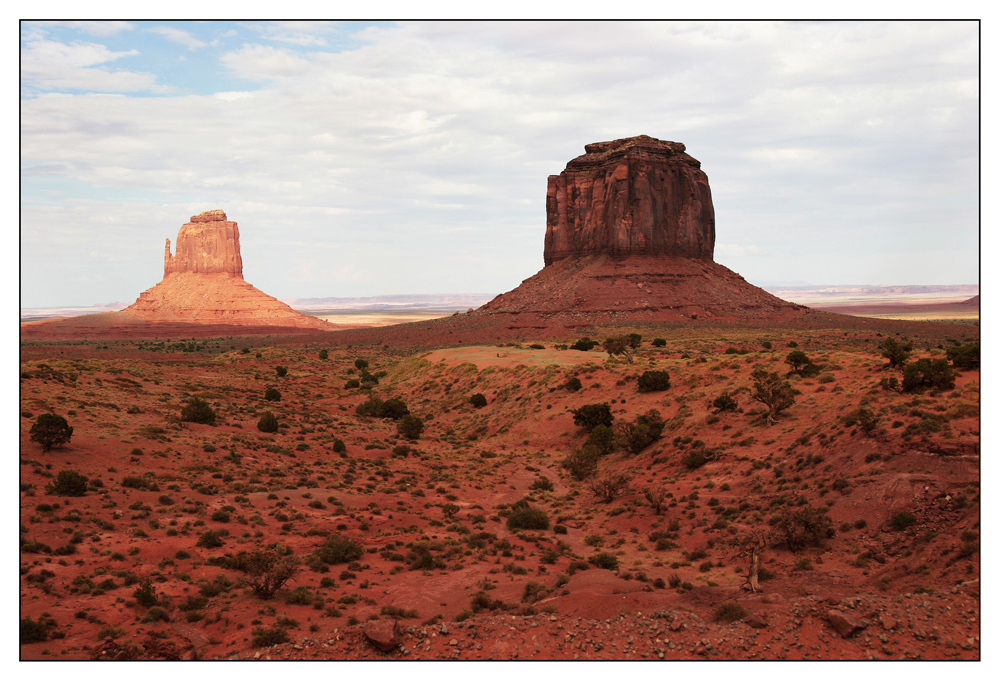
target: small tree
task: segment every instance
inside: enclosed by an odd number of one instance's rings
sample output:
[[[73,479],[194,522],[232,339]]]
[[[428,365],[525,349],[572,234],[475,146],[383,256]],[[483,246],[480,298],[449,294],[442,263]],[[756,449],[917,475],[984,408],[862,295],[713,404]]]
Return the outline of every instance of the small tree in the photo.
[[[158,598],[155,587],[147,577],[140,581],[140,585],[133,591],[133,596],[138,604],[142,607],[149,608],[155,606],[158,602]]]
[[[662,338],[654,338],[651,342],[652,346],[657,347],[665,347],[666,343],[666,340]]]
[[[970,370],[978,370],[980,367],[980,342],[975,342],[950,348],[946,351],[947,357],[952,363],[955,368]]]
[[[590,448],[599,456],[604,456],[611,453],[614,449],[615,445],[615,434],[613,428],[600,424],[593,428],[584,444],[584,448]]]
[[[60,447],[71,439],[73,432],[73,427],[69,426],[64,417],[50,413],[45,413],[38,416],[30,431],[30,440],[39,443],[45,453],[55,447]]]
[[[588,337],[583,337],[570,346],[570,349],[582,351],[589,351],[599,344],[599,342]]]
[[[612,425],[614,418],[607,403],[596,403],[582,406],[570,412],[574,415],[574,423],[579,426],[584,428],[589,431],[598,425],[604,425],[609,427]]]
[[[198,423],[210,425],[214,425],[216,418],[216,414],[214,411],[204,399],[197,397],[191,397],[181,411],[181,421]]]
[[[629,333],[626,337],[629,347],[633,349],[637,349],[641,346],[642,337],[640,334],[634,333]]]
[[[255,551],[248,555],[242,564],[245,572],[244,580],[260,599],[269,599],[288,581],[298,572],[298,564],[294,557],[288,556],[283,556],[272,550],[265,551]]]
[[[883,357],[889,360],[889,363],[884,367],[888,369],[893,368],[899,369],[903,367],[910,356],[913,349],[913,342],[902,343],[898,341],[893,337],[889,337],[884,340],[880,346],[881,353]]]
[[[288,371],[286,367],[281,365],[275,366],[275,371],[278,378],[287,376]]]
[[[656,515],[660,515],[668,504],[665,490],[661,489],[646,489],[644,492],[644,496]]]
[[[369,362],[364,359],[359,358],[355,360],[354,364],[357,369],[362,370],[369,368]]]
[[[397,430],[399,435],[407,439],[414,440],[418,439],[422,433],[424,428],[424,424],[423,420],[409,413],[401,418],[397,424]]]
[[[616,425],[616,443],[623,449],[633,454],[638,454],[661,436],[665,424],[658,411],[654,409],[638,416],[633,423],[623,422]]]
[[[780,542],[793,552],[808,546],[821,546],[825,539],[833,536],[835,532],[831,518],[820,508],[814,508],[810,506],[793,508],[786,507],[770,521],[774,529],[774,533]]]
[[[592,447],[584,446],[583,448],[575,451],[566,457],[562,462],[562,466],[567,469],[572,476],[578,480],[583,480],[591,476],[596,470],[599,455]]]
[[[670,377],[668,372],[664,370],[650,370],[645,372],[638,378],[638,391],[643,392],[664,391],[670,388]]]
[[[265,411],[257,423],[257,427],[260,432],[269,433],[273,433],[277,432],[279,428],[279,424],[277,419],[271,411]]]
[[[273,387],[271,388],[267,388],[264,395],[264,399],[267,401],[274,401],[276,402],[281,400],[281,394],[279,390]]]
[[[603,349],[612,357],[619,355],[624,355],[629,363],[633,363],[632,347],[629,343],[627,336],[617,336],[606,339],[603,343]]]
[[[921,392],[926,389],[944,390],[953,388],[955,384],[955,372],[946,359],[932,359],[924,358],[906,366],[903,371],[902,392]]]
[[[791,385],[776,373],[767,371],[759,367],[752,372],[751,377],[753,381],[750,396],[753,400],[763,403],[767,408],[766,419],[769,424],[773,424],[778,413],[794,404],[794,394]]]
[[[809,359],[805,352],[801,350],[794,350],[789,352],[784,361],[791,366],[793,372],[797,372],[810,363]]]

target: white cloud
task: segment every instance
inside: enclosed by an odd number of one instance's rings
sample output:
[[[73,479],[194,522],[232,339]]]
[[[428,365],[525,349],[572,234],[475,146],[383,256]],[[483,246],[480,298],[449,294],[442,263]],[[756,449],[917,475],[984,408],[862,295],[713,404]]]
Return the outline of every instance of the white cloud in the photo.
[[[131,23],[124,21],[48,21],[44,22],[31,22],[42,27],[53,27],[60,26],[77,30],[98,38],[104,38],[116,35],[124,31],[130,31],[135,28]]]
[[[258,90],[215,94],[149,98],[100,95],[45,95],[22,101],[21,153],[25,179],[42,175],[91,189],[156,196],[159,220],[154,245],[146,232],[115,236],[154,254],[190,214],[221,206],[241,225],[249,280],[272,295],[301,297],[428,291],[508,290],[541,267],[546,176],[560,171],[587,143],[640,134],[684,142],[711,179],[716,211],[719,261],[738,257],[745,277],[832,282],[856,279],[853,268],[885,262],[886,284],[913,271],[958,284],[976,275],[978,147],[976,24],[813,25],[809,24],[544,23],[422,23],[367,29],[353,37],[362,46],[346,51],[300,51],[249,43],[221,58],[229,72],[261,84]],[[23,277],[59,281],[59,272],[36,253],[53,229],[82,229],[102,250],[125,247],[79,216],[125,210],[109,200],[96,204],[66,202],[23,217],[24,251],[38,266]],[[78,78],[111,78],[104,67],[125,55],[99,46],[31,45],[24,50],[24,70],[39,82],[69,82]],[[328,248],[360,271],[378,273],[367,282],[334,279]],[[315,289],[290,286],[283,271],[311,271]],[[892,243],[916,244],[923,256],[895,257]],[[939,251],[944,228],[949,230],[947,258]],[[324,25],[311,33],[327,41],[332,30]],[[105,300],[125,298],[134,286]],[[315,245],[292,249],[292,241]]]
[[[340,27],[339,22],[325,21],[273,21],[264,23],[244,24],[244,26],[256,32],[264,39],[310,47],[319,47],[327,45],[327,38]]]
[[[21,77],[24,85],[45,89],[69,89],[111,92],[146,91],[168,91],[168,89],[157,85],[153,74],[120,70],[108,70],[100,67],[121,58],[139,54],[136,49],[115,52],[100,44],[81,42],[66,43],[45,39],[29,40],[21,51]]]
[[[162,25],[147,29],[152,33],[158,34],[170,41],[185,47],[193,51],[209,46],[209,44],[196,38],[188,32],[174,27]]]

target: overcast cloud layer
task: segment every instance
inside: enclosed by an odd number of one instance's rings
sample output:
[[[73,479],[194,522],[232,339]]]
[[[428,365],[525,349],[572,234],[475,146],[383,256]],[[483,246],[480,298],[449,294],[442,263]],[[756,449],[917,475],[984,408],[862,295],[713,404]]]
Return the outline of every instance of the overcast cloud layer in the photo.
[[[21,306],[36,307],[130,301],[161,279],[163,245],[193,213],[221,207],[240,225],[245,278],[277,298],[507,291],[542,268],[546,181],[589,143],[642,134],[685,143],[710,178],[717,216],[716,260],[753,282],[960,284],[978,281],[978,24],[965,22],[831,23],[449,23],[377,24],[157,22],[44,24],[21,27]]]

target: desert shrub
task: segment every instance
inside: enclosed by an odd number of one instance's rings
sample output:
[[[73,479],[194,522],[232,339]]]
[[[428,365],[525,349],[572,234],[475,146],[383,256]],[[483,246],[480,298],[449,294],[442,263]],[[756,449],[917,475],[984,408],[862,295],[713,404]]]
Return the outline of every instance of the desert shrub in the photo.
[[[668,371],[656,370],[647,370],[638,378],[638,392],[664,391],[670,388],[670,377]]]
[[[356,414],[363,416],[372,416],[380,418],[386,418],[394,420],[398,420],[407,415],[409,411],[404,401],[398,398],[393,398],[383,401],[376,397],[372,397],[356,407]]]
[[[570,349],[582,351],[589,351],[598,345],[599,345],[599,342],[588,337],[583,337],[570,346]]]
[[[786,507],[769,521],[772,525],[778,542],[793,552],[808,546],[820,546],[826,538],[833,536],[835,532],[832,519],[821,509],[808,506],[804,506],[793,509]]]
[[[913,342],[904,343],[898,342],[894,337],[889,337],[882,342],[879,347],[882,356],[890,361],[885,368],[902,368],[910,356],[913,349]]]
[[[633,454],[637,454],[651,444],[661,436],[665,424],[657,410],[653,409],[636,417],[635,421],[631,423],[619,423],[616,427],[616,444],[625,450]]]
[[[627,490],[631,481],[631,477],[624,473],[608,473],[591,483],[591,491],[599,498],[606,503],[609,503],[622,494]]]
[[[690,470],[694,470],[706,464],[709,460],[704,450],[702,449],[694,449],[681,459],[681,464]]]
[[[732,601],[720,603],[714,610],[712,618],[714,622],[730,623],[739,621],[746,617],[748,613],[742,605]]]
[[[333,447],[333,451],[336,453],[341,453],[346,452],[346,445],[343,440],[338,438],[334,440]]]
[[[324,544],[316,550],[316,556],[323,562],[329,564],[336,564],[349,563],[357,560],[364,554],[364,549],[362,545],[350,539],[335,534],[330,536]]]
[[[811,362],[806,354],[806,353],[801,350],[793,350],[786,355],[785,362],[791,366],[793,372],[797,372]]]
[[[196,546],[209,549],[223,546],[225,542],[223,540],[222,536],[219,532],[212,530],[208,530],[201,535],[196,543]]]
[[[39,443],[45,453],[55,447],[60,447],[71,439],[73,432],[73,427],[69,426],[64,417],[50,413],[44,413],[39,415],[30,430],[30,440]]]
[[[410,440],[415,440],[419,438],[424,429],[424,424],[423,420],[410,414],[406,414],[397,422],[397,430],[400,436]]]
[[[487,400],[485,396],[481,393],[476,393],[471,396],[469,401],[472,406],[478,409],[487,406]]]
[[[271,433],[277,432],[279,428],[279,424],[277,419],[271,411],[265,411],[257,423],[257,428],[260,432]]]
[[[566,457],[562,462],[562,466],[567,469],[572,476],[578,480],[583,480],[591,476],[596,470],[599,455],[593,448],[586,447],[575,451]]]
[[[286,629],[281,627],[276,627],[267,629],[260,627],[253,629],[251,645],[257,648],[273,646],[288,642],[289,638]]]
[[[360,381],[354,378],[346,380],[344,388],[347,389],[352,389],[360,387]]]
[[[536,507],[531,507],[527,501],[521,500],[512,505],[506,521],[507,528],[511,530],[521,529],[532,530],[545,530],[549,528],[549,520],[548,516],[544,510]]]
[[[154,607],[158,602],[158,598],[155,587],[150,580],[147,578],[141,580],[139,585],[133,592],[133,597],[138,605],[145,608]]]
[[[32,643],[41,642],[48,640],[50,631],[56,627],[56,622],[44,612],[37,621],[28,617],[20,619],[19,632],[19,644],[23,645]]]
[[[158,487],[153,481],[151,477],[140,475],[123,476],[122,483],[122,487],[135,489],[148,490],[154,487]]]
[[[216,413],[203,398],[192,397],[187,400],[186,406],[182,407],[180,417],[182,421],[198,423],[210,425],[214,425],[216,418]]]
[[[308,588],[309,587],[301,586],[285,594],[284,601],[287,605],[310,605],[313,601],[313,595]]]
[[[365,359],[359,358],[355,360],[354,365],[357,369],[362,370],[366,370],[369,366],[369,362]]]
[[[728,392],[724,392],[714,399],[712,404],[717,412],[735,412],[739,406],[737,402]]]
[[[619,565],[618,557],[613,554],[605,552],[600,552],[590,557],[589,562],[596,567],[609,570],[617,570]]]
[[[902,392],[902,387],[896,377],[887,377],[880,379],[879,386],[883,391],[890,392]]]
[[[275,366],[275,370],[277,377],[284,377],[287,375],[288,371],[286,367],[281,365]]]
[[[554,488],[553,483],[546,476],[542,475],[533,482],[529,487],[529,489],[543,491],[552,491]]]
[[[77,472],[72,470],[62,470],[58,474],[53,482],[45,486],[46,493],[58,496],[84,496],[87,490],[88,478]]]
[[[223,509],[218,509],[212,513],[210,517],[211,521],[227,523],[230,521],[231,517],[230,513]]]
[[[564,389],[574,392],[582,389],[582,383],[579,378],[574,376],[568,379],[564,385]]]
[[[593,430],[597,425],[603,425],[609,427],[612,425],[614,418],[607,403],[594,404],[584,405],[570,412],[574,415],[574,423],[579,426],[584,428],[589,431]]]
[[[944,390],[954,388],[955,382],[955,371],[944,358],[932,359],[924,358],[905,366],[903,373],[902,392],[921,392],[926,389]]]
[[[651,342],[652,347],[665,347],[666,344],[666,340],[662,338],[654,338]]]
[[[169,617],[166,610],[160,606],[154,606],[149,608],[141,620],[141,623],[155,623],[159,621],[169,622]]]
[[[917,522],[915,515],[909,512],[901,511],[892,515],[889,521],[890,527],[897,531],[904,531],[913,525]]]
[[[318,353],[318,358],[321,360],[327,360],[329,356],[328,350],[326,349],[321,349]]]
[[[874,411],[866,407],[862,407],[849,413],[844,419],[845,425],[850,427],[856,425],[866,434],[872,434],[877,427],[881,419]]]
[[[274,401],[276,402],[281,400],[281,394],[279,390],[275,388],[271,387],[272,388],[267,388],[264,395],[264,399],[267,401]]]
[[[978,370],[980,367],[980,342],[975,342],[947,349],[946,353],[948,360],[950,360],[955,368],[970,370]]]
[[[753,400],[760,402],[767,407],[766,418],[769,423],[773,424],[778,413],[794,404],[794,394],[791,385],[774,372],[768,372],[762,368],[757,368],[751,373],[752,385],[750,395]]]
[[[592,449],[598,456],[604,456],[611,453],[614,449],[615,445],[615,434],[613,429],[600,423],[591,430],[584,444],[584,448]]]

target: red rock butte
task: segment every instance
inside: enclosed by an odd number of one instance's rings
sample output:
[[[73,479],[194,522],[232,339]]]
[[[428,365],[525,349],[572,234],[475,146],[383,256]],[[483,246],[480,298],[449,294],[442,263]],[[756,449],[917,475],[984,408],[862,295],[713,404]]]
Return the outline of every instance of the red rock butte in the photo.
[[[321,320],[299,313],[284,303],[260,291],[243,279],[238,223],[228,220],[223,210],[211,210],[196,215],[179,229],[175,255],[170,253],[170,239],[166,240],[163,281],[143,293],[135,303],[121,311],[149,321],[187,322],[247,326],[274,326],[325,329],[329,326]]]

